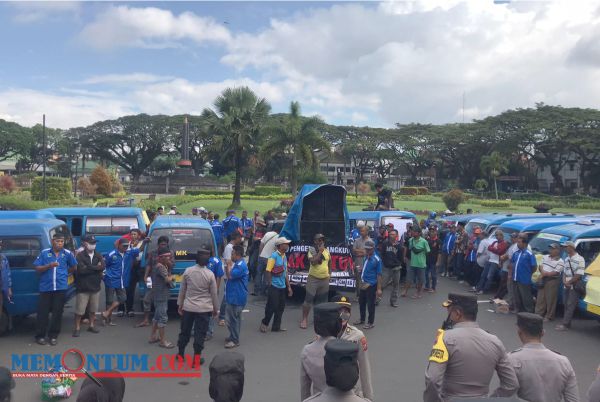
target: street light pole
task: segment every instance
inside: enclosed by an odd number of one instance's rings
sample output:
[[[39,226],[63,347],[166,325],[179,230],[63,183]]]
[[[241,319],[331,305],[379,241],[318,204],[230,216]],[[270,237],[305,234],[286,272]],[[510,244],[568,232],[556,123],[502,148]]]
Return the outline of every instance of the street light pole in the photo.
[[[46,140],[45,119],[45,114],[43,114],[43,147],[43,184],[42,182],[43,188],[43,200],[47,202],[47,193],[46,174],[47,152]]]

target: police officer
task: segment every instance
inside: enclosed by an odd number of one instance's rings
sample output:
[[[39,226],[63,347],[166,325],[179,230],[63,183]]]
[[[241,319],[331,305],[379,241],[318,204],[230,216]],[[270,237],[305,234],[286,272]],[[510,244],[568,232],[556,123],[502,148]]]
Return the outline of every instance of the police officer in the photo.
[[[301,390],[301,401],[325,389],[326,381],[325,383],[324,363],[323,359],[325,352],[324,346],[328,341],[333,339],[341,332],[342,324],[340,318],[339,305],[332,302],[318,304],[314,308],[314,329],[318,337],[313,341],[304,347],[301,353],[301,374],[300,378]]]
[[[370,401],[368,399],[357,396],[353,391],[359,377],[359,366],[357,360],[359,346],[354,343],[342,340],[335,339],[330,341],[325,345],[324,368],[327,387],[321,392],[303,401],[306,402],[359,402]]]
[[[244,386],[244,357],[241,353],[228,351],[216,355],[212,360],[209,367],[210,378],[209,389],[209,396],[216,402],[239,402],[242,398]]]
[[[549,402],[558,401],[579,402],[579,395],[576,377],[568,358],[546,348],[542,343],[543,329],[543,318],[538,315],[524,312],[517,315],[518,334],[523,346],[509,354],[509,360],[514,367],[520,385],[518,395],[522,399],[532,402]]]
[[[438,330],[437,337],[429,358],[429,362],[426,372],[426,388],[424,392],[424,402],[445,402],[457,397],[479,397],[488,395],[490,383],[495,370],[500,380],[500,387],[493,392],[492,396],[504,397],[513,395],[518,390],[518,383],[514,369],[509,361],[503,344],[497,337],[481,329],[476,322],[478,308],[476,296],[450,293],[447,300],[442,305],[448,309],[448,315],[442,329]]]
[[[359,348],[358,355],[358,361],[360,372],[360,380],[355,387],[355,393],[360,396],[373,400],[373,389],[372,385],[370,363],[368,355],[368,347],[367,340],[363,332],[357,328],[349,324],[351,312],[351,304],[349,298],[337,294],[332,301],[338,304],[340,308],[340,317],[342,324],[342,329],[337,338],[358,344]]]

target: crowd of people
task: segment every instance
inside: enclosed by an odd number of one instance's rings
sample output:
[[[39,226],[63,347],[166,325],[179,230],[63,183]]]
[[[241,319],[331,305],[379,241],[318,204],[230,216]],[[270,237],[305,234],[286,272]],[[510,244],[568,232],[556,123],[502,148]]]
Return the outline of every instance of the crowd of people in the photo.
[[[381,303],[383,288],[391,286],[389,305],[397,308],[402,298],[421,299],[427,293],[436,293],[438,276],[455,279],[474,294],[450,294],[444,306],[448,309],[448,317],[432,351],[426,377],[425,401],[447,401],[454,397],[486,396],[494,370],[500,378],[500,387],[492,395],[507,396],[515,394],[528,401],[579,401],[575,375],[568,359],[544,348],[541,342],[544,323],[555,319],[557,294],[561,280],[565,289],[565,314],[558,330],[568,329],[580,294],[577,284],[582,279],[585,262],[577,253],[574,243],[552,244],[540,267],[528,246],[527,236],[517,234],[506,240],[501,230],[488,237],[477,227],[470,236],[462,225],[441,227],[433,215],[417,224],[407,223],[402,233],[391,225],[380,227],[376,234],[362,222],[358,222],[352,248],[356,278],[356,294],[359,307],[358,319],[350,325],[351,299],[345,295],[328,302],[331,259],[323,234],[316,234],[308,253],[309,270],[299,327],[307,330],[310,311],[314,311],[315,341],[305,347],[301,355],[301,399],[312,401],[349,400],[374,400],[366,336],[360,329],[369,330],[375,326],[376,306]],[[232,209],[223,221],[202,207],[192,212],[209,220],[222,249],[221,258],[215,256],[214,250],[201,248],[196,252],[196,264],[187,268],[183,274],[177,301],[181,329],[176,344],[168,340],[166,332],[169,292],[175,282],[173,275],[174,253],[169,247],[169,237],[156,238],[156,248],[147,255],[146,266],[141,266],[140,255],[152,240],[135,228],[117,241],[114,250],[102,255],[95,250],[96,240],[91,234],[83,238],[81,247],[74,252],[64,249],[64,236],[55,233],[50,249],[42,250],[33,264],[40,275],[40,298],[35,337],[38,344],[56,345],[60,332],[69,274],[75,274],[75,317],[72,337],[80,337],[83,324],[92,335],[100,332],[95,320],[98,312],[104,326],[116,325],[112,315],[122,307],[122,315],[132,315],[137,282],[143,281],[148,286],[143,298],[144,318],[137,327],[151,326],[149,343],[168,349],[177,348],[177,355],[184,359],[186,348],[193,336],[193,363],[200,365],[205,342],[211,339],[215,325],[226,326],[229,332],[223,347],[231,349],[241,345],[242,313],[250,295],[267,298],[263,317],[258,328],[262,333],[287,331],[281,325],[287,297],[294,294],[289,282],[286,253],[291,242],[274,229],[267,231],[267,222],[275,219],[272,212],[263,217],[257,212],[251,220],[244,211],[240,219]],[[477,327],[477,295],[488,294],[491,300],[504,299],[515,313],[523,348],[507,355],[501,340]],[[537,298],[533,298],[531,276],[538,269]],[[3,291],[10,292],[10,279],[2,269]],[[106,310],[99,311],[100,293],[103,286],[106,297]],[[598,387],[596,383],[590,390],[590,401],[598,402]],[[211,387],[211,396],[226,393],[230,399],[232,393]],[[554,387],[538,387],[540,380],[551,381]],[[223,294],[219,291],[222,279],[225,283]],[[346,340],[349,344],[335,343],[336,339]],[[340,375],[340,367],[350,370]]]

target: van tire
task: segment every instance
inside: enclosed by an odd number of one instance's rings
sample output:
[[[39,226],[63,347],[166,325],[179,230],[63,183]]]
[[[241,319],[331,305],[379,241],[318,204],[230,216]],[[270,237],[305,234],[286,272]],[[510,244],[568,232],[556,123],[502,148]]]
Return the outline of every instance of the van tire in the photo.
[[[4,335],[8,332],[9,328],[10,319],[7,313],[4,310],[0,312],[0,336]]]

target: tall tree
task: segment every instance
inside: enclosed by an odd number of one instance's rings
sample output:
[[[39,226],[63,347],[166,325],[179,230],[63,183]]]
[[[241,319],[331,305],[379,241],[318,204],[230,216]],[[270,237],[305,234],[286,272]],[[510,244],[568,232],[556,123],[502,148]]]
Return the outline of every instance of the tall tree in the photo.
[[[481,169],[489,177],[493,178],[494,182],[495,194],[497,200],[498,198],[497,177],[503,173],[508,172],[508,160],[502,155],[499,152],[495,151],[489,155],[483,156],[480,163]]]
[[[291,102],[289,115],[284,116],[282,120],[270,125],[266,127],[264,133],[267,141],[261,151],[262,158],[269,158],[269,155],[283,155],[287,161],[289,168],[289,172],[292,194],[296,196],[298,188],[298,179],[299,163],[315,172],[319,170],[319,160],[316,153],[318,151],[324,151],[329,154],[330,148],[330,144],[322,137],[320,130],[325,123],[318,117],[302,118],[300,110],[300,106],[298,102]]]
[[[178,127],[173,126],[169,117],[161,115],[151,116],[144,114],[122,117],[115,120],[109,120],[98,122],[82,130],[84,134],[82,140],[83,146],[97,156],[116,164],[124,169],[132,175],[134,184],[138,182],[140,177],[158,156],[169,153],[172,148],[173,139],[177,134]]]
[[[241,203],[241,186],[242,168],[247,162],[248,155],[256,149],[258,136],[266,121],[271,108],[266,99],[260,98],[248,87],[226,88],[221,95],[217,97],[214,103],[214,110],[205,108],[202,115],[206,120],[208,130],[215,135],[215,146],[222,151],[222,160],[230,161],[235,170],[235,184],[232,205],[238,207]]]
[[[25,150],[30,143],[34,142],[32,130],[13,122],[10,122],[0,119],[0,161],[8,159]]]

